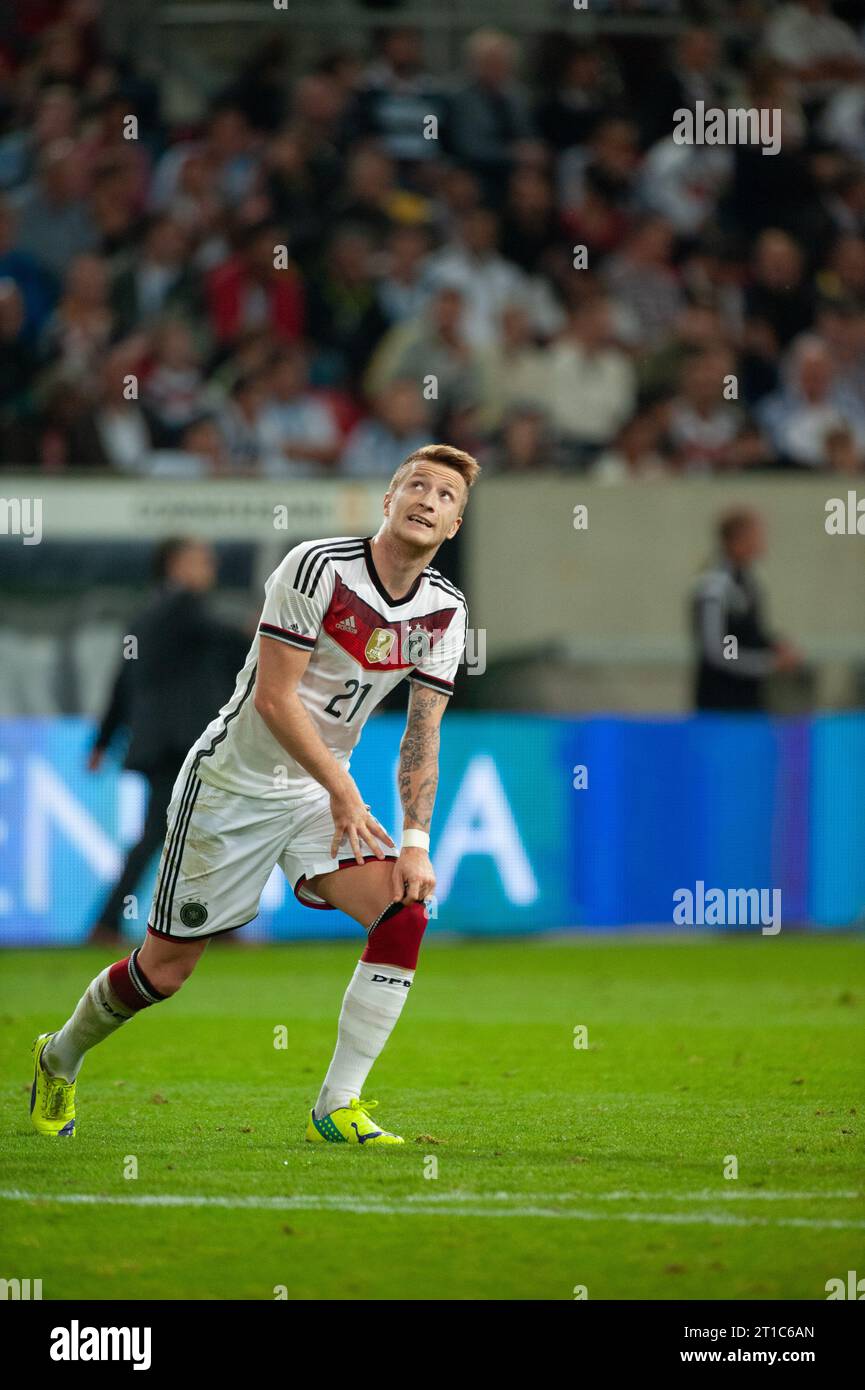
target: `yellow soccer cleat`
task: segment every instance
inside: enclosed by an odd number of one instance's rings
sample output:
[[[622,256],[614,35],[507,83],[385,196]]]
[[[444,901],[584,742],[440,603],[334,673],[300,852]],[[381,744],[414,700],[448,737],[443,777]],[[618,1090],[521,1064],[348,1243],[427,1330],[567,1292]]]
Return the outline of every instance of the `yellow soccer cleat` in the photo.
[[[30,1106],[31,1123],[38,1133],[51,1137],[75,1137],[75,1097],[76,1081],[68,1082],[64,1078],[51,1076],[42,1066],[42,1054],[53,1033],[45,1033],[37,1037],[31,1048],[35,1061],[34,1077],[31,1091]]]
[[[364,1145],[398,1145],[404,1142],[402,1137],[379,1129],[366,1112],[378,1106],[378,1101],[364,1101],[355,1098],[351,1100],[349,1106],[340,1108],[319,1119],[315,1118],[314,1109],[311,1113],[305,1136],[306,1141],[316,1143],[344,1143]]]

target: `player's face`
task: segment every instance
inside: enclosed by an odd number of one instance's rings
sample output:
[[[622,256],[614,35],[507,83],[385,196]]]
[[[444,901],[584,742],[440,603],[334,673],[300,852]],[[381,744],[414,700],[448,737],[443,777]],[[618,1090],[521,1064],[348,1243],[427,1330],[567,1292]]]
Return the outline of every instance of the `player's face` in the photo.
[[[391,530],[397,538],[425,549],[434,550],[445,540],[453,536],[461,523],[459,513],[465,485],[459,474],[454,470],[440,465],[423,463],[414,465],[391,495],[388,513]]]

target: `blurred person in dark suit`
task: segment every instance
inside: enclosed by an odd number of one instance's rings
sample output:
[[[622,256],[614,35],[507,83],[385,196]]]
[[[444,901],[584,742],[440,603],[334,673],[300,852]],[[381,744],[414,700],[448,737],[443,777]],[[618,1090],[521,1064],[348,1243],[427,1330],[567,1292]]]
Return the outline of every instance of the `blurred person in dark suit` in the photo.
[[[217,561],[211,546],[189,537],[167,539],[157,549],[153,572],[158,588],[151,601],[131,622],[130,631],[137,639],[137,658],[123,660],[88,759],[90,771],[98,771],[117,731],[127,728],[130,736],[122,767],[143,774],[150,786],[146,814],[140,837],[133,846],[89,936],[90,944],[116,945],[122,940],[121,921],[125,899],[133,893],[151,858],[164,839],[167,810],[174,782],[189,746],[229,694],[235,674],[245,657],[249,642],[242,633],[210,617],[204,599],[217,580]]]
[[[765,525],[759,513],[741,507],[721,516],[718,526],[719,557],[700,574],[692,599],[692,626],[696,648],[695,704],[698,711],[756,712],[765,708],[765,682],[772,673],[790,671],[802,665],[802,657],[795,647],[771,634],[764,619],[762,591],[753,573],[753,564],[764,554],[766,543]]]

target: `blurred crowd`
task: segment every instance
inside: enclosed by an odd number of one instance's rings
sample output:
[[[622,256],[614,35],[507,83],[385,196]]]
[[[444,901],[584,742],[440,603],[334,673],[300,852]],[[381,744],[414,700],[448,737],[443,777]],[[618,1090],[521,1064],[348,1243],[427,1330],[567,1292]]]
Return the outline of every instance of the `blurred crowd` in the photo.
[[[459,70],[430,71],[421,33],[401,26],[381,31],[365,54],[334,47],[298,75],[287,12],[190,124],[168,120],[160,79],[104,46],[96,0],[36,0],[0,26],[0,459],[5,467],[169,477],[387,476],[409,451],[435,437],[475,453],[492,473],[571,468],[608,481],[766,469],[860,471],[865,467],[865,31],[824,0],[749,5],[753,26],[725,36],[714,24],[688,21],[639,81],[624,63],[618,38],[521,40],[487,29],[467,35]],[[676,144],[673,112],[696,104],[780,111],[782,148],[773,156],[752,145]]]

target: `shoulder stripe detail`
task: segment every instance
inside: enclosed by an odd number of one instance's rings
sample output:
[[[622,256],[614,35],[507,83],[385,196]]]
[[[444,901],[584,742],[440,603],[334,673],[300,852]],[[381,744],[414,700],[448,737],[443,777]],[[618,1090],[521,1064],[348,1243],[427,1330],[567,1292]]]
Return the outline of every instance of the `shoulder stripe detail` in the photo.
[[[441,582],[437,579],[428,577],[428,583],[432,586],[438,588],[461,603],[467,614],[468,610],[467,606],[467,602],[463,594],[453,586],[446,582]]]
[[[304,650],[313,650],[317,638],[283,629],[267,623],[261,623],[258,628],[260,633],[290,645],[297,646]]]
[[[354,550],[341,551],[336,555],[329,553],[321,559],[317,570],[307,591],[309,597],[314,596],[319,582],[328,564],[337,559],[347,560],[362,557],[364,552],[362,547]]]
[[[323,555],[330,556],[341,554],[347,549],[356,548],[361,544],[361,540],[357,538],[348,538],[342,541],[336,541],[330,540],[313,544],[305,553],[301,560],[296,573],[293,586],[301,592],[307,592],[307,587],[311,573],[316,561]]]
[[[453,694],[454,688],[454,683],[429,675],[416,669],[411,675],[409,679],[421,684],[425,685],[441,693],[449,695]]]

